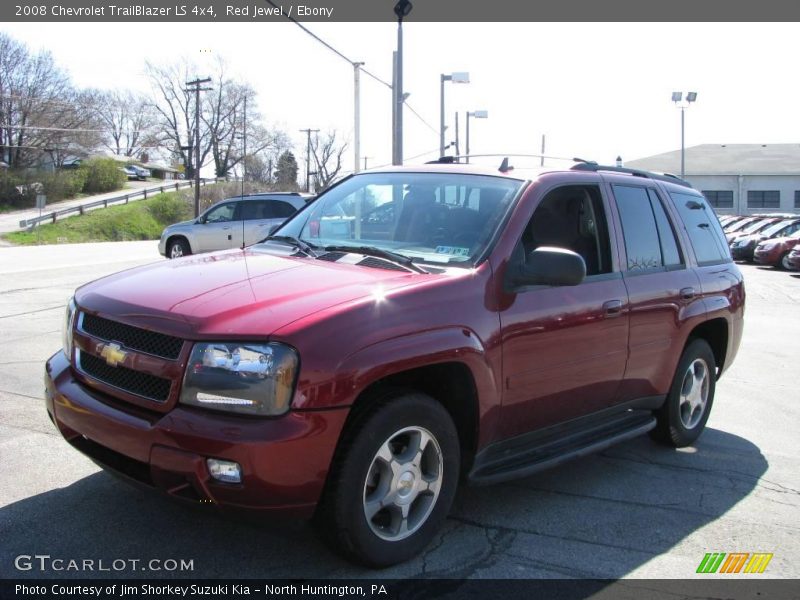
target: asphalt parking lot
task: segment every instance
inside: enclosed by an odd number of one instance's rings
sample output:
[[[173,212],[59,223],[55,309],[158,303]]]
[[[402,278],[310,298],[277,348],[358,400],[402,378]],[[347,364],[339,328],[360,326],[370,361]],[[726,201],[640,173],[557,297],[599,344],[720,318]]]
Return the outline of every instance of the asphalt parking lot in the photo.
[[[170,559],[194,561],[192,572],[148,571],[146,577],[198,577],[321,578],[333,577],[618,578],[691,578],[706,552],[774,552],[766,574],[771,577],[800,578],[800,435],[800,393],[796,390],[800,361],[800,275],[743,265],[747,287],[746,332],[738,360],[720,381],[708,428],[696,445],[681,451],[667,450],[644,437],[523,480],[491,487],[462,489],[445,528],[428,550],[415,560],[383,572],[366,571],[348,564],[319,544],[307,523],[257,523],[184,507],[159,496],[132,488],[103,472],[64,442],[46,416],[42,396],[43,361],[59,348],[64,301],[76,286],[105,274],[160,259],[154,241],[0,249],[0,511],[0,577],[143,576],[133,568],[116,573],[16,570],[16,556],[40,554],[67,560]]]

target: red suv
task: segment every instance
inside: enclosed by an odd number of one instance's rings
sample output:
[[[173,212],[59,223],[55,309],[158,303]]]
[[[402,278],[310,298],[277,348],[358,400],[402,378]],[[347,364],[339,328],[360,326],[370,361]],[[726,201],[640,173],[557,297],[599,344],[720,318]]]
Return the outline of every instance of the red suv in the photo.
[[[350,558],[375,567],[410,559],[432,539],[451,507],[459,480],[483,485],[523,476],[647,432],[672,447],[692,444],[702,432],[714,400],[715,382],[735,358],[742,334],[745,290],[714,212],[700,193],[673,177],[579,161],[573,168],[536,170],[528,176],[449,163],[366,172],[346,178],[305,207],[265,241],[249,248],[163,262],[112,275],[78,288],[66,311],[64,345],[46,364],[46,410],[68,442],[105,468],[188,501],[314,518],[326,540]]]

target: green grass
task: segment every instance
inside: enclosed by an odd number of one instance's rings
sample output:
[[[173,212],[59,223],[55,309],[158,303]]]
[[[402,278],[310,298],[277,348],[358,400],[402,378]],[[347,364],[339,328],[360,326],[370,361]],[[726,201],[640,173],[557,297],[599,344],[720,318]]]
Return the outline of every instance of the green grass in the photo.
[[[56,222],[42,225],[32,231],[23,231],[10,233],[3,236],[10,243],[21,245],[73,243],[115,241],[150,240],[158,240],[165,226],[191,217],[191,206],[174,192],[157,195],[152,198],[128,204],[93,210],[82,216],[73,216]]]

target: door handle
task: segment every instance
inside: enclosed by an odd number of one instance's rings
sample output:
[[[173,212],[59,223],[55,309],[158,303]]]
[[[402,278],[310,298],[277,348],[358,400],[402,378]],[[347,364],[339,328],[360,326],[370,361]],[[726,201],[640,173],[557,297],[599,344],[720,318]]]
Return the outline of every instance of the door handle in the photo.
[[[603,305],[603,310],[606,317],[616,317],[621,315],[622,313],[623,304],[621,300],[612,300],[606,301]]]
[[[696,293],[695,289],[692,287],[688,287],[680,289],[680,296],[682,299],[689,300],[695,297]]]

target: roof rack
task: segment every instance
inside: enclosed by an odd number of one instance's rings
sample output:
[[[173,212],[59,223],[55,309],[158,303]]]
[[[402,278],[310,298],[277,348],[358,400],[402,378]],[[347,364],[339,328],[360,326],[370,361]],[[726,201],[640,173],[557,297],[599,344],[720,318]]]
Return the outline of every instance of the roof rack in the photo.
[[[595,172],[600,171],[618,172],[640,177],[664,181],[680,185],[686,187],[693,187],[690,183],[671,173],[658,173],[631,168],[606,165],[601,165],[595,162],[576,158],[577,163],[571,167],[571,170],[578,170]]]

